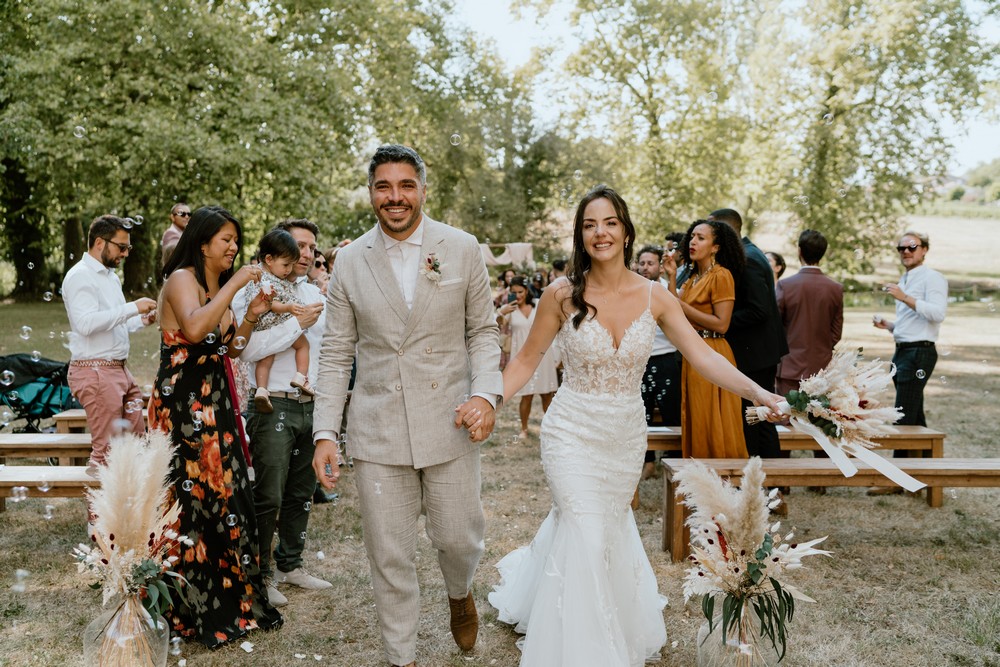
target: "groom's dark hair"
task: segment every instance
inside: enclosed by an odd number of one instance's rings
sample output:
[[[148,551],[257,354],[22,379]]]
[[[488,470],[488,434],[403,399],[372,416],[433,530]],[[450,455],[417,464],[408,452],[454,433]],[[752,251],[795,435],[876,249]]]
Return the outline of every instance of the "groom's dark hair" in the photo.
[[[368,169],[368,187],[373,186],[375,170],[380,165],[390,163],[404,163],[412,165],[417,172],[421,186],[426,185],[426,166],[419,154],[412,148],[397,144],[388,144],[379,147],[371,159]]]

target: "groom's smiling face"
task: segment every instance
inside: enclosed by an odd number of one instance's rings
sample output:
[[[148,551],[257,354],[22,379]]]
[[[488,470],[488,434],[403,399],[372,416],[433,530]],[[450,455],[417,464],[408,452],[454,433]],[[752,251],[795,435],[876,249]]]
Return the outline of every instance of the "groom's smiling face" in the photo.
[[[398,240],[406,239],[414,230],[421,217],[421,209],[426,197],[426,187],[420,180],[417,170],[410,164],[398,162],[380,164],[375,170],[372,183],[369,187],[370,201],[383,231],[389,236]]]

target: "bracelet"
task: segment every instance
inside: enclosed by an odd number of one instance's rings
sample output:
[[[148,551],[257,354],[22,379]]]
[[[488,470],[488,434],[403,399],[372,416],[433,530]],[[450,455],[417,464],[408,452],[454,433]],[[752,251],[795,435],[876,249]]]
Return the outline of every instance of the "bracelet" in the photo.
[[[255,324],[259,321],[257,320],[252,320],[248,317],[247,316],[244,320],[244,322],[248,322],[252,324]]]

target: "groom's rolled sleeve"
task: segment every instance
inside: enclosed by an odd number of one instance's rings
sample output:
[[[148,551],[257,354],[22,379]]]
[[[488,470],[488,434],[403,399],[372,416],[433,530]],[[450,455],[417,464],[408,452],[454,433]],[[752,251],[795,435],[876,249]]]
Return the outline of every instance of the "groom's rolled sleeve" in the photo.
[[[313,422],[313,434],[339,432],[347,396],[358,337],[356,318],[345,289],[344,282],[338,271],[340,264],[335,264],[328,288],[325,329],[319,354],[319,373],[315,388],[316,394]]]
[[[465,316],[466,344],[470,360],[471,382],[470,394],[501,396],[503,392],[502,376],[499,369],[500,359],[499,331],[494,312],[488,272],[479,247],[474,242],[466,245],[465,252],[475,254],[467,258],[468,265],[472,267],[466,293]]]

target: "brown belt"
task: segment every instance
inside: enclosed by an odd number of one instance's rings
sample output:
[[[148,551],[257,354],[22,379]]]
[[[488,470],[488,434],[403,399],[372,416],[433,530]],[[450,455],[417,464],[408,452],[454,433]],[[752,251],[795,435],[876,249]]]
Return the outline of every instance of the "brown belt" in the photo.
[[[88,360],[74,360],[70,362],[70,366],[85,367],[124,367],[126,364],[126,360],[100,359],[90,359]]]
[[[306,403],[313,402],[315,397],[311,395],[299,392],[269,391],[269,398],[278,398],[295,401],[299,403]],[[252,400],[254,393],[251,391],[251,400]]]

